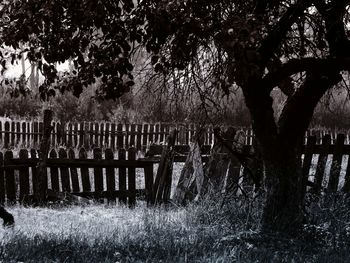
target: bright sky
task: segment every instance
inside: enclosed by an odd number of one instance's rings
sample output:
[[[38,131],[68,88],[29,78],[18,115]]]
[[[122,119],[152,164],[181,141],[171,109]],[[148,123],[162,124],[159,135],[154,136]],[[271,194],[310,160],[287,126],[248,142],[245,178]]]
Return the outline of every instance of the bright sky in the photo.
[[[19,78],[22,73],[22,66],[21,61],[17,61],[17,64],[15,61],[14,65],[8,64],[8,69],[5,73],[4,76],[8,78]],[[68,66],[68,62],[64,62],[66,63],[58,64],[57,67],[56,67],[58,71],[67,71],[69,67]],[[26,60],[25,62],[26,76],[28,78],[31,72],[31,67],[30,63]]]

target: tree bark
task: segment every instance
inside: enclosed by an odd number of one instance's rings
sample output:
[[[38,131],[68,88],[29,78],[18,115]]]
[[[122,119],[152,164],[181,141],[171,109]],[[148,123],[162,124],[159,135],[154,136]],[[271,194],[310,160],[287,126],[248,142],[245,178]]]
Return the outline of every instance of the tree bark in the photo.
[[[262,218],[262,231],[267,232],[282,232],[285,234],[294,235],[298,233],[302,226],[304,219],[304,205],[302,192],[303,186],[304,188],[301,173],[301,164],[300,157],[293,145],[292,147],[281,149],[278,156],[276,156],[273,161],[269,160],[265,160],[266,192],[266,201]]]

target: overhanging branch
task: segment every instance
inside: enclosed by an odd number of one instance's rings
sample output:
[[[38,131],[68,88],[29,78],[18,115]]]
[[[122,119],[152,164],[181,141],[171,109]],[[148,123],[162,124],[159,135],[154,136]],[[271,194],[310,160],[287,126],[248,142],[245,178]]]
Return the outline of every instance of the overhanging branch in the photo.
[[[323,74],[326,76],[331,73],[335,73],[341,71],[350,71],[350,58],[329,58],[325,59],[311,58],[303,58],[301,59],[293,59],[284,64],[277,70],[271,73],[269,73],[263,78],[264,86],[269,87],[271,90],[286,78],[297,73],[304,72]]]
[[[313,3],[309,0],[299,0],[294,5],[290,6],[283,16],[275,26],[268,36],[262,43],[258,51],[261,57],[263,65],[267,63],[276,51],[285,37],[287,33],[291,28],[291,27],[303,13],[306,9],[308,7]]]

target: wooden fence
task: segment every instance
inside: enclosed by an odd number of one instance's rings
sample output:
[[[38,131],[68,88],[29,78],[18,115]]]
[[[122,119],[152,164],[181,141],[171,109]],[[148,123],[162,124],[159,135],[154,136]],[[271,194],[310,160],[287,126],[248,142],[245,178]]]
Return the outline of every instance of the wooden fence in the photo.
[[[70,123],[62,125],[58,122],[52,122],[53,130],[51,137],[51,147],[56,147],[61,146],[79,148],[92,149],[96,147],[116,149],[134,147],[138,150],[145,150],[148,145],[153,144],[160,144],[165,141],[166,137],[172,129],[177,128],[178,134],[175,145],[188,145],[192,136],[194,135],[196,128],[194,124],[188,124],[180,123],[176,124],[162,123],[151,124],[147,123],[141,124],[120,124],[104,122],[92,122]],[[0,121],[0,145],[2,144],[4,148],[14,147],[19,145],[24,148],[38,148],[42,137],[43,127],[43,123],[36,121]],[[316,135],[319,140],[324,134],[330,134],[332,142],[335,141],[337,131],[316,129],[309,131],[305,136]],[[213,131],[213,127],[210,125],[205,128],[205,139],[204,144],[211,145],[214,139]],[[246,135],[246,144],[252,145],[253,135],[252,129],[247,128],[243,128]],[[345,139],[349,141],[349,135]]]
[[[83,197],[98,199],[105,198],[111,201],[115,201],[117,197],[121,203],[127,203],[131,206],[135,204],[137,194],[144,194],[147,200],[150,200],[152,191],[153,181],[153,165],[154,161],[148,160],[136,160],[136,148],[131,148],[127,150],[121,149],[118,152],[118,158],[115,160],[115,155],[111,149],[104,150],[104,159],[102,158],[103,154],[100,148],[93,149],[93,159],[87,159],[87,153],[83,147],[78,154],[78,158],[76,158],[74,150],[70,149],[67,151],[62,148],[57,153],[54,149],[50,151],[47,163],[47,172],[45,188],[50,189],[52,193],[64,192]],[[31,150],[28,154],[28,150],[20,150],[18,158],[13,158],[13,152],[8,149],[4,154],[0,153],[0,201],[2,204],[5,200],[9,203],[31,203],[39,192],[37,188],[38,172],[37,174],[38,155],[36,150]],[[142,168],[142,173],[143,187],[137,189],[136,184],[136,168]]]
[[[63,125],[58,122],[52,122],[53,130],[51,136],[51,146],[56,147],[63,146],[67,147],[91,149],[98,147],[116,149],[134,147],[138,150],[145,150],[148,145],[153,144],[160,144],[165,141],[166,137],[172,129],[177,128],[178,134],[175,145],[188,145],[196,130],[195,124],[176,123],[178,124],[168,123],[158,123],[152,124],[148,123],[140,124],[120,124],[105,122],[91,122],[69,123]],[[42,137],[43,127],[43,123],[38,121],[0,121],[0,145],[2,144],[4,148],[14,147],[19,145],[24,148],[38,148]],[[318,140],[326,134],[330,134],[332,142],[334,142],[338,131],[321,129],[312,129],[307,132],[305,138],[310,135],[316,135]],[[209,125],[204,128],[206,131],[204,144],[209,145],[213,144],[214,138],[213,127]],[[254,135],[252,129],[247,128],[243,128],[246,135],[246,144],[252,145]],[[348,131],[342,131],[346,136],[346,141],[349,141]]]
[[[52,122],[53,130],[51,136],[51,146],[54,147],[62,146],[92,149],[96,147],[116,149],[134,147],[138,150],[145,150],[147,146],[153,143],[160,144],[165,141],[166,137],[172,129],[176,128],[179,132],[176,143],[178,145],[188,145],[191,137],[195,134],[195,125],[191,124],[175,124],[161,123],[151,124],[147,123],[141,124],[120,124],[104,122],[92,122],[70,123],[62,125],[58,122]],[[0,123],[0,144],[7,148],[19,145],[25,148],[37,148],[41,141],[43,129],[43,123],[35,121],[6,121]],[[213,141],[213,130],[211,126],[207,126],[205,136],[205,144],[211,144]]]
[[[134,205],[137,194],[144,194],[148,201],[152,199],[154,186],[154,164],[158,162],[156,148],[160,151],[161,147],[156,147],[153,158],[136,159],[137,149],[133,147],[126,150],[120,149],[116,152],[109,148],[103,151],[99,148],[92,149],[93,158],[87,158],[87,151],[82,147],[78,154],[72,149],[66,150],[62,148],[57,151],[51,149],[47,163],[47,173],[46,188],[56,192],[66,192],[74,195],[99,199],[104,198],[111,201],[118,199],[123,203]],[[325,135],[319,141],[315,135],[309,136],[304,148],[302,172],[305,179],[309,181],[308,185],[317,191],[323,190],[327,192],[343,191],[348,193],[350,189],[350,145],[345,143],[345,134],[339,134],[333,143],[330,135]],[[0,203],[6,201],[10,203],[21,202],[29,204],[36,194],[38,154],[36,150],[21,150],[15,159],[13,151],[9,150],[0,154]],[[175,160],[184,163],[189,147],[179,145],[174,147],[176,153]],[[210,146],[203,146],[202,150],[204,163],[208,160]],[[246,173],[244,168],[240,169],[233,167],[244,179]],[[136,179],[143,181],[141,187],[137,188]],[[252,146],[247,144],[243,151],[249,151]]]

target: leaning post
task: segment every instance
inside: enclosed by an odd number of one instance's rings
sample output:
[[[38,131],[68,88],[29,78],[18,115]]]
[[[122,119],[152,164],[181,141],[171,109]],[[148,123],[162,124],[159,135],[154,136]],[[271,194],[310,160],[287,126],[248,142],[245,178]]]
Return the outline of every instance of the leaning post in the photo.
[[[50,146],[50,137],[52,130],[53,126],[52,128],[51,124],[53,116],[53,112],[54,111],[46,109],[48,110],[44,110],[43,129],[42,139],[40,145],[39,157],[39,161],[37,165],[38,173],[38,181],[37,179],[38,186],[37,188],[38,190],[36,194],[36,198],[39,204],[43,204],[44,200],[45,202],[47,187],[47,162],[48,154]]]

